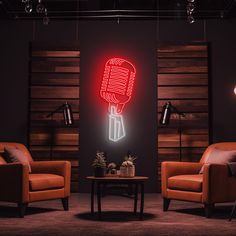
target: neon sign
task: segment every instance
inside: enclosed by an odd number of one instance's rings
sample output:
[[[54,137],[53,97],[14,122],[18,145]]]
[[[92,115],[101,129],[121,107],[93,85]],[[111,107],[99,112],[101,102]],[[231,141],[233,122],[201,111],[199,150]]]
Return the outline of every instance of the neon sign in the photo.
[[[126,60],[121,58],[111,58],[106,62],[100,91],[100,95],[105,101],[109,103],[108,111],[109,113],[109,140],[116,142],[124,137],[125,137],[125,130],[124,125],[123,118],[121,114],[123,111],[125,104],[130,101],[132,94],[133,88],[136,72],[136,70],[133,64]]]

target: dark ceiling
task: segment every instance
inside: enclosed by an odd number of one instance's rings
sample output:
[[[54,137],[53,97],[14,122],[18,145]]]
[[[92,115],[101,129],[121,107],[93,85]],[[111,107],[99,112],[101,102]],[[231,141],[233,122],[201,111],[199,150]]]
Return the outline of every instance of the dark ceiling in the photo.
[[[112,19],[116,18],[137,19],[156,19],[157,17],[160,19],[187,19],[186,8],[187,2],[192,0],[78,0],[41,0],[46,7],[50,19]],[[236,0],[193,0],[195,8],[195,10],[193,14],[196,19],[213,19],[222,18],[227,19],[236,17]],[[26,13],[24,9],[25,5],[21,0],[0,0],[0,19],[38,19],[42,18],[42,14],[38,14],[35,10],[38,0],[30,0],[33,4],[33,9],[31,13]]]

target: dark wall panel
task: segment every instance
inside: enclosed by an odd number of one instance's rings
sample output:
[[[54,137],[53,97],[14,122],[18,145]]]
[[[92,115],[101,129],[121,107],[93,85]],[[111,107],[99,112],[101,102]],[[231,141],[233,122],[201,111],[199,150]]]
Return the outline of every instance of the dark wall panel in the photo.
[[[233,91],[234,87],[236,84],[236,72],[235,68],[236,54],[236,31],[234,30],[236,25],[236,19],[228,21],[218,21],[217,25],[215,21],[210,21],[206,24],[208,25],[207,38],[211,43],[211,57],[212,89],[211,93],[212,101],[212,123],[213,125],[212,130],[213,138],[213,142],[232,141],[236,140],[235,124],[236,116],[236,97]]]
[[[80,26],[81,32],[80,38],[81,50],[81,87],[80,122],[84,125],[80,127],[80,144],[79,175],[81,180],[84,180],[85,176],[93,174],[92,163],[97,149],[103,150],[107,152],[109,162],[113,161],[120,165],[128,150],[139,157],[136,162],[136,173],[139,175],[147,175],[150,179],[146,186],[146,191],[153,192],[157,191],[156,160],[156,75],[156,57],[154,48],[156,47],[156,26],[155,22],[143,21],[120,21],[120,25],[113,21],[101,22],[90,21],[92,22],[81,22]],[[137,72],[131,100],[126,105],[124,109],[123,115],[126,131],[126,137],[116,143],[114,143],[108,140],[108,104],[101,98],[99,94],[105,62],[112,57],[120,57],[128,59],[135,65]],[[89,183],[85,181],[80,181],[80,185],[82,189],[89,191],[90,187]],[[139,34],[141,28],[143,33]]]

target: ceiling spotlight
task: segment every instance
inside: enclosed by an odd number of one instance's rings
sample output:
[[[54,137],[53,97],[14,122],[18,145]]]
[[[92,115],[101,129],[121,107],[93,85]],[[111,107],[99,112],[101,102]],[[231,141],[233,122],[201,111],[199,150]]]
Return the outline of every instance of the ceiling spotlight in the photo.
[[[40,14],[44,13],[45,11],[45,6],[43,5],[41,0],[38,0],[38,3],[36,7],[36,12]]]
[[[42,4],[42,0],[37,0],[36,11],[39,14],[44,14],[43,19],[43,23],[44,25],[48,25],[50,21],[50,20],[47,14],[47,9],[43,3]],[[21,0],[22,3],[25,4],[25,12],[27,13],[31,13],[33,10],[33,0]],[[35,2],[34,5],[35,7]]]
[[[195,9],[195,0],[187,0],[186,9],[187,15],[187,19],[188,23],[192,24],[193,23],[195,22],[194,16],[193,16]]]
[[[195,8],[194,4],[190,3],[187,5],[187,14],[192,14],[193,13]]]
[[[192,24],[193,22],[194,24],[195,20],[193,16],[191,15],[190,14],[187,18],[188,23]]]
[[[31,1],[27,1],[26,5],[25,6],[25,12],[27,13],[31,13],[33,9],[32,2]]]
[[[43,23],[44,25],[48,25],[50,22],[50,20],[48,16],[44,16],[43,19]]]
[[[45,12],[44,10],[45,16],[43,18],[43,23],[44,25],[48,25],[50,22],[50,20],[47,14],[47,10],[45,7]]]

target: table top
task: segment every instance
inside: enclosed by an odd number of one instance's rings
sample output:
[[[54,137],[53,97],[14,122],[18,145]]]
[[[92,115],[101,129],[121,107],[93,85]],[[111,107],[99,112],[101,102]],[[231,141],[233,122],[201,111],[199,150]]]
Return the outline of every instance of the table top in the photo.
[[[148,180],[148,177],[144,176],[125,177],[120,177],[116,175],[112,176],[99,177],[91,176],[87,176],[86,179],[96,181],[103,181],[107,182],[112,181],[119,182],[123,181],[128,182],[135,182]]]

